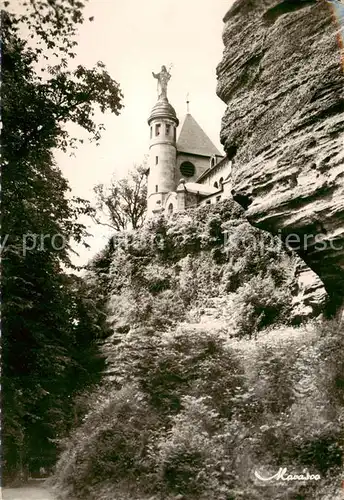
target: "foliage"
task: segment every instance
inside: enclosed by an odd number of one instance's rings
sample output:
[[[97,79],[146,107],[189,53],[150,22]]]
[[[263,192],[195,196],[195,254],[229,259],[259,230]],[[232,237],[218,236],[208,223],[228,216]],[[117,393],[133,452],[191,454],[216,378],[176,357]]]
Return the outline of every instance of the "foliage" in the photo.
[[[159,421],[156,415],[150,411],[143,393],[134,385],[128,385],[109,398],[105,391],[101,391],[95,399],[94,404],[97,410],[86,418],[81,431],[73,437],[73,447],[69,447],[62,455],[59,466],[62,473],[60,477],[62,481],[59,485],[68,498],[75,496],[75,491],[79,491],[82,498],[97,499],[94,495],[94,486],[102,482],[106,483],[110,477],[118,483],[123,491],[134,493],[136,489],[150,491],[150,475],[153,471],[147,445],[158,429]]]
[[[103,389],[106,399],[105,407],[99,398],[93,403],[93,409],[63,454],[54,480],[57,490],[78,498],[125,498],[125,493],[131,492],[131,498],[225,500],[229,498],[246,500],[295,498],[314,499],[331,498],[332,493],[339,494],[343,449],[342,426],[343,332],[341,324],[319,324],[297,328],[283,328],[263,334],[259,342],[230,340],[206,330],[185,325],[163,334],[142,330],[126,335],[122,343],[109,346],[107,354],[117,361],[117,372]],[[264,475],[272,475],[284,466],[292,473],[301,473],[305,468],[312,474],[320,474],[321,481],[261,482],[254,478],[254,470]],[[125,477],[118,468],[125,465],[128,469]],[[108,440],[98,439],[106,428]],[[123,404],[118,401],[125,401],[125,410],[118,416]],[[118,445],[119,432],[123,445]]]
[[[5,480],[13,479],[21,471],[36,473],[42,465],[49,468],[54,464],[58,450],[58,440],[68,434],[73,425],[78,425],[86,408],[80,396],[85,387],[93,386],[99,382],[104,363],[98,345],[99,331],[97,327],[97,316],[87,295],[84,284],[76,277],[64,275],[55,271],[47,272],[47,263],[40,258],[39,263],[43,268],[42,276],[33,275],[34,269],[32,261],[16,271],[20,277],[25,276],[27,281],[4,279],[3,306],[3,394],[4,416],[3,449],[6,467],[4,473]],[[27,277],[24,272],[30,273]]]
[[[340,358],[343,347],[342,325],[316,323],[296,328],[288,326],[294,281],[295,258],[280,247],[277,240],[259,232],[242,219],[241,211],[229,200],[215,206],[203,207],[167,218],[159,216],[148,220],[139,230],[118,233],[89,268],[94,283],[93,294],[106,292],[107,333],[103,348],[106,364],[102,387],[92,395],[88,416],[69,441],[58,463],[53,483],[61,498],[179,500],[183,498],[202,500],[318,499],[335,497],[333,483],[340,484],[340,469],[342,465],[342,398],[343,364]],[[274,475],[281,466],[297,474],[307,468],[311,474],[321,474],[321,482],[259,482],[254,475],[255,470],[263,475]]]
[[[55,463],[59,439],[68,434],[72,426],[78,424],[85,409],[81,393],[84,388],[96,384],[103,365],[98,344],[102,322],[101,314],[82,281],[64,271],[64,267],[70,265],[71,240],[81,242],[86,234],[85,227],[78,222],[79,215],[89,210],[86,201],[68,198],[68,183],[55,163],[53,154],[56,147],[65,150],[76,145],[77,140],[68,134],[66,124],[71,121],[86,130],[92,139],[98,141],[102,127],[95,122],[94,115],[97,109],[118,114],[122,106],[119,86],[109,75],[101,62],[93,70],[78,66],[73,70],[68,69],[68,59],[74,57],[76,27],[82,20],[83,2],[65,1],[33,0],[28,2],[6,2],[2,11],[2,116],[4,126],[2,136],[2,311],[3,345],[4,475],[4,480],[35,471],[42,465],[50,467]]]
[[[160,329],[186,318],[193,308],[200,314],[205,307],[211,307],[212,298],[227,298],[237,291],[236,301],[228,300],[224,315],[233,335],[250,335],[274,322],[288,319],[290,311],[294,260],[278,244],[276,240],[258,240],[260,234],[241,218],[241,213],[232,201],[227,200],[220,204],[203,207],[167,218],[161,217],[150,219],[137,231],[123,231],[111,238],[111,257],[107,267],[109,284],[108,305],[107,310],[110,324],[116,331],[125,332],[142,324]],[[261,246],[260,253],[251,249],[255,238]],[[252,239],[248,245],[247,238]]]
[[[147,185],[147,176],[144,168],[140,166],[130,171],[126,177],[117,181],[113,181],[111,185],[107,188],[102,184],[97,185],[94,189],[98,199],[98,211],[102,211],[107,210],[110,221],[110,226],[117,231],[121,231],[129,228],[136,229],[142,226],[146,211]],[[100,219],[95,215],[94,217],[97,223],[101,223]]]
[[[107,362],[101,391],[94,394],[87,419],[72,438],[58,463],[54,483],[63,498],[132,499],[249,500],[293,498],[316,499],[333,493],[332,479],[338,481],[342,457],[341,418],[343,365],[340,360],[343,339],[341,326],[313,324],[295,329],[288,327],[294,279],[295,258],[283,250],[275,239],[262,234],[242,220],[241,213],[230,200],[215,206],[203,207],[167,218],[161,216],[148,220],[138,231],[124,231],[115,237],[91,267],[96,291],[108,290],[106,307],[109,329],[102,349]],[[254,469],[271,475],[284,465],[296,473],[307,467],[312,474],[321,473],[322,483],[260,483],[253,476]],[[124,393],[128,411],[122,421],[117,416]],[[140,431],[139,437],[133,431],[133,422]],[[139,442],[140,456],[132,444]],[[103,439],[103,424],[106,428],[106,440]],[[125,464],[127,474],[121,473]]]
[[[249,336],[256,335],[258,331],[269,325],[280,323],[286,324],[290,315],[292,307],[292,296],[290,290],[290,283],[286,282],[283,287],[277,288],[271,275],[264,276],[259,274],[243,285],[238,288],[233,303],[233,307],[234,313],[232,318],[233,326],[233,330],[240,336]]]

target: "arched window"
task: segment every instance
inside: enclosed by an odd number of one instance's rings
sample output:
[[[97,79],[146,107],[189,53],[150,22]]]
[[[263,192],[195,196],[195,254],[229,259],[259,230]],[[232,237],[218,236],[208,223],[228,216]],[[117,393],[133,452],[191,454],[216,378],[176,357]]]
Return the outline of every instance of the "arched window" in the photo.
[[[214,187],[218,189],[218,184],[216,180],[213,185]]]
[[[184,178],[185,177],[192,177],[195,173],[195,168],[193,164],[191,162],[185,161],[180,166],[180,171]]]
[[[156,136],[160,135],[160,132],[161,124],[156,124],[155,127],[155,134]]]
[[[173,212],[173,205],[171,202],[168,207],[168,214],[170,214],[170,216]]]

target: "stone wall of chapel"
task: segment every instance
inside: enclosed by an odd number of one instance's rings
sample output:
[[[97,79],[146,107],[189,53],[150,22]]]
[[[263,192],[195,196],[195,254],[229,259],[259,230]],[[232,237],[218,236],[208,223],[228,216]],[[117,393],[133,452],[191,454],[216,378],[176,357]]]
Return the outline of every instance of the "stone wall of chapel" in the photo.
[[[177,152],[176,168],[175,173],[175,181],[177,186],[181,178],[185,178],[186,182],[196,182],[197,178],[204,172],[209,168],[210,162],[210,157],[205,157],[194,155]],[[195,174],[191,177],[186,178],[181,174],[180,169],[181,164],[186,161],[192,163],[195,167]]]

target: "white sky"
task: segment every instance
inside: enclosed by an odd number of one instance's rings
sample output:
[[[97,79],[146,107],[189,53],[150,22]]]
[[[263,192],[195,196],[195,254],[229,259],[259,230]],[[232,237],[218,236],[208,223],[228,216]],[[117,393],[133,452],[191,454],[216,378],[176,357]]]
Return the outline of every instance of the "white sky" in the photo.
[[[85,142],[72,157],[59,152],[56,157],[58,164],[69,181],[74,195],[92,199],[94,185],[101,182],[107,184],[113,175],[120,178],[136,163],[141,163],[148,150],[149,140],[148,115],[157,98],[156,81],[152,76],[152,71],[159,72],[162,65],[173,65],[168,90],[169,101],[174,106],[180,121],[186,113],[186,93],[190,93],[190,112],[219,149],[223,151],[219,141],[221,121],[225,106],[216,95],[216,67],[222,57],[223,44],[222,40],[223,18],[233,2],[232,0],[89,0],[85,13],[85,19],[94,16],[94,22],[86,22],[80,29],[78,55],[73,64],[83,64],[91,68],[99,59],[104,62],[110,75],[120,84],[124,96],[123,103],[125,107],[119,116],[109,114],[100,116],[100,120],[106,127],[99,146]],[[109,234],[104,226],[90,227],[94,236],[89,242],[93,248],[89,251],[81,250],[80,258],[74,260],[77,264],[84,264],[97,251],[103,247]]]

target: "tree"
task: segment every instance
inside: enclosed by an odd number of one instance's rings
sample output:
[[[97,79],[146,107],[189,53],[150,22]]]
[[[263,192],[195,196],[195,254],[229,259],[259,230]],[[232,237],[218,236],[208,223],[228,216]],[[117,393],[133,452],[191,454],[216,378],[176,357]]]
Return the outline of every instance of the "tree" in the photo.
[[[94,119],[95,111],[120,113],[122,96],[119,86],[110,76],[101,62],[92,70],[79,65],[74,71],[68,70],[68,59],[76,56],[73,51],[76,26],[82,22],[83,3],[72,0],[31,0],[27,2],[14,2],[16,13],[10,12],[11,4],[5,1],[6,11],[2,10],[2,116],[4,126],[2,136],[2,297],[3,369],[2,379],[4,480],[10,479],[43,465],[53,465],[58,451],[57,442],[68,433],[75,419],[74,397],[83,389],[98,380],[102,365],[98,347],[100,320],[81,281],[62,270],[70,264],[71,240],[82,241],[87,231],[77,218],[89,208],[83,199],[68,199],[68,184],[54,160],[53,149],[76,147],[77,139],[70,136],[65,126],[69,122],[76,123],[88,132],[93,140],[99,141],[102,128]],[[24,36],[35,43],[31,46],[21,33],[23,23],[30,32]],[[49,64],[55,57],[59,57],[58,64]]]
[[[110,221],[110,226],[117,231],[122,231],[129,228],[136,229],[142,226],[146,212],[147,184],[146,170],[141,166],[137,166],[129,172],[128,176],[117,181],[113,181],[111,185],[107,188],[102,184],[97,185],[94,190],[96,194],[98,203],[97,205],[98,213],[106,211]],[[100,218],[94,212],[94,220],[101,224]]]

